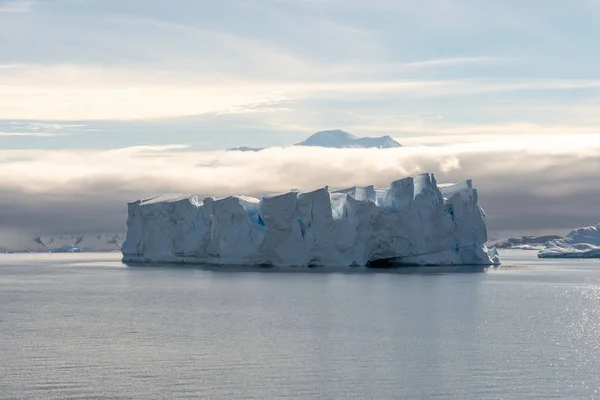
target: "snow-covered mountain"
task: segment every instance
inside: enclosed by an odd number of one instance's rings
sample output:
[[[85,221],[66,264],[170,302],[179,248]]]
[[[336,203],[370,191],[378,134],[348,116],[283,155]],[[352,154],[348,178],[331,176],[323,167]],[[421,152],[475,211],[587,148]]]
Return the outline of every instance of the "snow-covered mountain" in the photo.
[[[600,224],[597,225],[575,229],[567,233],[564,238],[553,240],[546,243],[545,248],[538,253],[538,258],[600,258]]]
[[[387,135],[380,137],[358,137],[342,130],[336,129],[338,130],[329,130],[317,132],[304,141],[296,144],[296,146],[310,146],[334,148],[390,148],[401,147],[401,144],[397,142]]]
[[[402,147],[402,145],[387,135],[380,137],[358,137],[342,130],[331,130],[319,131],[300,143],[296,143],[295,146],[308,146],[315,147],[338,148],[393,148]],[[251,151],[260,151],[265,148],[242,146],[228,149],[228,151],[240,151],[244,152]]]
[[[42,236],[15,246],[6,247],[0,244],[0,252],[49,252],[60,248],[75,247],[87,252],[96,252],[119,251],[125,238],[125,234],[92,234],[88,235],[71,235],[49,236]]]
[[[544,247],[547,242],[552,240],[561,239],[561,236],[551,235],[545,236],[523,236],[520,238],[515,238],[501,239],[487,242],[487,247],[495,247],[499,249],[515,249],[538,250]]]

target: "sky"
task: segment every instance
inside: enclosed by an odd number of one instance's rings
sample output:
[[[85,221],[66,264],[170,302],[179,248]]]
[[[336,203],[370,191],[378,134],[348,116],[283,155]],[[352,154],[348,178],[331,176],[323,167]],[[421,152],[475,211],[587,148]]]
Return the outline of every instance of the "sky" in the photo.
[[[126,202],[166,191],[189,192],[204,195],[255,194],[298,187],[307,191],[326,184],[335,187],[374,183],[385,186],[392,180],[423,171],[433,171],[443,183],[473,178],[488,218],[490,231],[502,234],[559,232],[600,222],[596,204],[600,189],[600,53],[596,48],[600,30],[600,0],[370,0],[125,0],[0,0],[0,238],[49,234],[125,231]],[[300,142],[317,130],[341,128],[360,136],[390,135],[406,147],[390,151],[312,150],[278,147]],[[259,154],[226,154],[221,150],[236,146],[275,147]]]

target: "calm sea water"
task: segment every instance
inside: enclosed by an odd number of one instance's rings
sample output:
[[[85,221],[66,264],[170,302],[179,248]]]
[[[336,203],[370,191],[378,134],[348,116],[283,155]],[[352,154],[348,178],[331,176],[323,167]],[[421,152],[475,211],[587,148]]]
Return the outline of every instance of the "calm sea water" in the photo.
[[[505,266],[495,269],[414,269],[395,271],[298,270],[292,273],[273,270],[219,270],[167,267],[126,267],[119,262],[119,254],[84,254],[0,255],[0,399],[163,399],[167,398],[246,399],[471,399],[600,398],[600,261],[538,261],[533,252],[503,252]]]

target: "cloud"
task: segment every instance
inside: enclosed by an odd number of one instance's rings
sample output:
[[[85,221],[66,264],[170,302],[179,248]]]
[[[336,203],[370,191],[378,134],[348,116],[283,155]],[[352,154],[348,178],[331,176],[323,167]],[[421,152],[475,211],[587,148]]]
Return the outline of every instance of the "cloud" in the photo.
[[[445,66],[461,66],[471,64],[494,64],[510,62],[511,60],[507,58],[493,57],[460,57],[456,58],[448,58],[419,61],[404,63],[396,66],[396,68],[404,68],[408,69],[412,68],[416,69]]]
[[[0,3],[0,13],[22,13],[31,11],[35,2],[31,0],[2,0]]]
[[[13,138],[57,138],[65,136],[69,136],[79,134],[85,131],[89,131],[84,124],[53,123],[38,121],[4,121],[0,120],[0,137]]]
[[[33,16],[12,17],[0,24],[0,35],[12,38],[0,44],[2,63],[11,67],[0,69],[0,115],[7,119],[90,120],[134,120],[210,114],[272,114],[273,110],[284,111],[281,102],[303,102],[314,111],[380,102],[387,102],[394,112],[404,112],[413,102],[419,102],[419,112],[428,112],[435,106],[444,115],[451,115],[454,102],[463,101],[465,108],[475,108],[483,103],[507,105],[529,95],[529,106],[542,102],[542,92],[553,98],[590,95],[600,89],[593,62],[581,62],[582,58],[593,57],[594,52],[584,50],[575,58],[559,56],[563,61],[573,59],[577,69],[569,69],[547,59],[542,51],[547,47],[534,43],[541,52],[528,52],[530,42],[517,41],[510,22],[502,28],[489,29],[488,21],[502,15],[505,22],[525,11],[524,20],[531,14],[547,20],[548,7],[538,16],[537,11],[511,0],[506,4],[480,6],[476,1],[427,0],[420,2],[380,0],[368,5],[361,1],[287,2],[265,1],[203,4],[182,0],[186,7],[166,10],[160,0],[130,0],[124,8],[121,1],[108,0],[100,2],[38,2]],[[420,26],[422,21],[440,21],[480,31],[463,37],[439,32],[437,28]],[[532,122],[525,117],[502,122]],[[518,47],[504,46],[504,42],[519,43]],[[566,79],[570,75],[587,79]],[[559,54],[565,47],[552,51]]]
[[[54,137],[70,135],[68,133],[46,132],[4,132],[0,131],[0,137],[2,136],[9,137],[7,136],[23,137],[27,136],[32,137]]]
[[[394,23],[399,20],[412,28],[412,34],[421,32],[425,30],[447,34],[468,33],[482,29],[492,30],[507,29],[530,33],[537,31],[544,34],[548,31],[543,19],[539,19],[540,11],[535,2],[526,3],[516,0],[506,0],[502,2],[483,3],[478,1],[468,0],[422,0],[418,1],[404,0],[374,0],[367,3],[360,0],[325,0],[319,1],[307,0],[303,1],[279,0],[285,2],[299,4],[307,8],[315,10],[327,10],[330,14],[338,13],[341,9],[349,13],[361,15],[377,16],[379,24]],[[561,3],[556,0],[547,0],[542,4],[558,9]],[[596,0],[575,0],[572,8],[577,8],[583,2]],[[389,20],[381,16],[387,14],[394,16]]]
[[[565,141],[569,141],[579,137],[586,137],[586,134],[593,134],[600,133],[600,126],[583,126],[571,125],[567,126],[553,125],[544,125],[529,123],[516,123],[512,124],[484,124],[480,125],[472,124],[405,126],[388,127],[387,132],[401,132],[406,135],[395,139],[406,146],[417,145],[444,145],[460,143],[481,143],[502,145],[504,143],[516,140],[520,142],[538,143],[547,137],[554,138],[560,137]],[[363,126],[364,129],[374,130],[385,128],[374,126]]]
[[[600,191],[600,135],[572,135],[569,141],[560,136],[490,144],[467,144],[433,147],[412,147],[385,150],[367,149],[274,148],[258,152],[193,152],[181,145],[156,147],[146,146],[104,151],[94,150],[0,150],[0,221],[4,230],[13,230],[30,234],[82,233],[123,231],[126,218],[126,202],[160,193],[179,192],[219,197],[234,194],[258,195],[269,192],[280,192],[295,188],[310,190],[327,185],[334,188],[371,184],[386,187],[392,180],[426,171],[436,172],[439,182],[455,182],[473,177],[488,217],[490,230],[517,232],[560,231],[577,226],[596,223],[599,219],[597,201]]]
[[[323,80],[287,81],[257,81],[234,78],[205,77],[193,75],[173,75],[150,69],[100,68],[64,65],[60,66],[23,66],[0,71],[0,85],[3,95],[0,99],[0,114],[6,119],[30,119],[72,121],[91,120],[125,120],[162,118],[217,113],[246,112],[261,107],[274,108],[277,104],[293,100],[314,101],[325,100],[341,102],[352,100],[369,101],[389,99],[432,99],[450,97],[461,98],[489,94],[539,91],[600,90],[600,80],[529,80],[515,79],[403,80],[345,80],[343,75],[336,79]]]

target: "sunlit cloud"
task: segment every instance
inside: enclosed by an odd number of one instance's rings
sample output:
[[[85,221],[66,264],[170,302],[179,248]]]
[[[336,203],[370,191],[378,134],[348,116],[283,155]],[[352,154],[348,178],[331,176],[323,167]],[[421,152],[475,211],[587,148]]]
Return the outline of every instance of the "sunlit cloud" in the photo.
[[[552,142],[557,139],[564,142],[591,137],[586,134],[595,134],[600,133],[600,126],[579,126],[575,125],[563,126],[550,125],[546,126],[529,123],[512,124],[482,125],[457,124],[453,126],[446,125],[438,126],[434,125],[414,127],[407,126],[403,128],[393,127],[386,128],[388,132],[401,131],[406,135],[396,139],[404,145],[444,145],[456,143],[485,143],[494,145],[517,141],[521,143],[538,142],[547,138]],[[385,128],[383,127],[366,126],[362,128],[374,130]]]
[[[220,197],[235,194],[256,195],[287,191],[293,188],[311,190],[328,185],[333,189],[370,184],[385,187],[393,180],[427,171],[437,173],[439,183],[454,182],[472,178],[478,188],[492,231],[562,230],[580,224],[597,222],[597,205],[591,199],[600,196],[600,178],[596,172],[600,167],[600,135],[572,135],[567,138],[559,135],[550,135],[541,139],[532,137],[499,143],[474,143],[431,147],[419,146],[396,149],[334,149],[291,147],[269,149],[258,152],[206,152],[190,151],[186,145],[144,146],[104,151],[96,150],[0,150],[0,179],[3,183],[0,206],[0,216],[6,224],[20,225],[15,216],[20,214],[22,229],[44,233],[56,226],[70,232],[123,231],[126,217],[126,202],[166,192],[178,192]],[[57,225],[51,225],[68,210],[71,216]]]
[[[37,121],[9,121],[3,123],[0,127],[0,137],[13,137],[17,138],[32,137],[46,138],[67,136],[79,134],[90,130],[86,129],[86,124],[62,123],[57,123]]]
[[[108,69],[74,66],[51,67],[25,67],[0,75],[0,88],[3,94],[0,98],[0,115],[7,119],[36,119],[70,121],[93,120],[124,120],[161,118],[216,113],[226,113],[254,111],[261,106],[272,108],[278,103],[300,99],[343,100],[353,96],[364,101],[393,95],[408,98],[462,97],[490,93],[529,91],[560,91],[580,89],[600,89],[600,80],[450,80],[428,81],[417,80],[357,81],[338,80],[297,82],[293,81],[246,81],[235,78],[228,80],[195,78],[190,76],[188,81],[181,77],[161,77],[160,71],[142,70]]]

